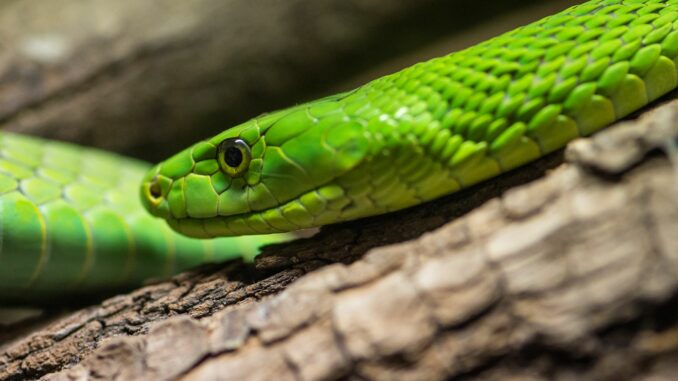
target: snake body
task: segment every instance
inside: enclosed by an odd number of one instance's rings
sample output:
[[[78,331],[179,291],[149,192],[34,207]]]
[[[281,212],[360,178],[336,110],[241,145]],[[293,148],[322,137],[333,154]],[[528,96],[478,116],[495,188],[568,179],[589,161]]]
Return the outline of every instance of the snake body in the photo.
[[[175,230],[193,237],[229,236],[294,230],[398,210],[448,194],[534,160],[561,147],[576,137],[588,135],[636,110],[677,87],[676,59],[678,55],[678,0],[592,0],[461,51],[421,63],[373,81],[357,89],[255,118],[187,149],[154,167],[147,175],[141,189],[144,204],[152,214],[166,219]]]
[[[413,66],[350,91],[257,117],[201,142],[150,168],[146,164],[93,150],[10,134],[0,134],[0,300],[46,300],[65,293],[114,289],[139,283],[142,279],[166,275],[205,261],[226,259],[241,251],[236,243],[221,239],[207,243],[175,235],[162,221],[147,215],[141,204],[153,215],[166,219],[171,228],[186,235],[201,238],[284,232],[390,212],[440,197],[512,169],[558,149],[576,137],[588,135],[655,100],[678,86],[678,0],[592,0],[469,48]],[[266,238],[254,238],[248,242],[253,245]],[[141,182],[141,203],[137,198]]]

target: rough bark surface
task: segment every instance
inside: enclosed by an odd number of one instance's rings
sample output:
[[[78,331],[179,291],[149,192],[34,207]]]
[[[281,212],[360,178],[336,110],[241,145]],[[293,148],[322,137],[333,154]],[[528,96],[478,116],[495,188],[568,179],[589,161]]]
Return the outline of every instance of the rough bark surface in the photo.
[[[307,0],[229,0],[174,0],[152,1],[122,0],[52,0],[45,2],[13,0],[0,3],[0,129],[27,133],[83,143],[157,161],[182,148],[189,142],[208,136],[264,112],[335,91],[338,83],[379,62],[463,29],[493,15],[538,1],[534,0],[514,4],[498,0],[486,1],[479,5],[471,0],[329,0],[320,2]],[[575,0],[558,0],[544,15],[569,5]]]
[[[540,179],[495,196],[558,161],[556,156],[478,187],[411,210],[355,223],[328,227],[314,237],[283,246],[270,247],[252,269],[241,263],[200,269],[57,319],[39,332],[3,345],[0,360],[0,379],[92,380],[97,379],[140,380],[327,380],[338,379],[373,380],[515,379],[528,380],[671,380],[678,371],[678,181],[677,173],[678,101],[673,101],[637,121],[627,122],[570,145],[566,152],[567,162]],[[417,237],[388,247],[384,243]],[[453,217],[471,211],[449,223]]]

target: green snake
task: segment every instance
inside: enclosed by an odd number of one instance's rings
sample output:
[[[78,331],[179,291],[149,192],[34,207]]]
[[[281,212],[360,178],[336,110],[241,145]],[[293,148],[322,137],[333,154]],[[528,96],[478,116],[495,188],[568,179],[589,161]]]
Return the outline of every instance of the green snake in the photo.
[[[234,243],[219,238],[207,244],[179,236],[141,209],[140,203],[153,215],[164,219],[172,229],[189,237],[206,238],[287,232],[403,209],[451,193],[510,170],[560,148],[576,137],[589,135],[671,91],[678,85],[678,0],[593,0],[455,53],[424,62],[367,83],[357,89],[257,117],[188,148],[153,167],[97,151],[7,134],[2,134],[0,173],[1,211],[0,293],[34,299],[49,297],[59,291],[119,287],[177,271],[205,261],[202,251],[208,246],[213,261],[229,257],[240,251],[228,248]],[[141,203],[134,197],[141,181]],[[266,237],[249,240],[252,245]]]
[[[153,218],[143,208],[138,196],[141,179],[151,166],[147,163],[101,151],[58,142],[2,132],[0,141],[0,304],[35,303],[63,303],[66,296],[75,297],[105,294],[140,284],[145,279],[162,278],[205,262],[215,262],[242,256],[253,256],[260,244],[288,239],[285,235],[235,237],[210,240],[196,240],[174,233],[163,221]]]

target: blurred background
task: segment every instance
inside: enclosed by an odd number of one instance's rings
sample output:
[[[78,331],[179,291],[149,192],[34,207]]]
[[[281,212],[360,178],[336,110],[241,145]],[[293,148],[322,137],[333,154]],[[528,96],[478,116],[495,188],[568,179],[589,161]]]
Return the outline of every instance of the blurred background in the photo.
[[[367,81],[432,57],[444,55],[580,2],[567,0],[483,0],[253,0],[52,0],[48,1],[6,0],[0,3],[0,117],[1,129],[59,139],[107,149],[155,162],[199,139],[205,138],[262,113],[358,86]]]

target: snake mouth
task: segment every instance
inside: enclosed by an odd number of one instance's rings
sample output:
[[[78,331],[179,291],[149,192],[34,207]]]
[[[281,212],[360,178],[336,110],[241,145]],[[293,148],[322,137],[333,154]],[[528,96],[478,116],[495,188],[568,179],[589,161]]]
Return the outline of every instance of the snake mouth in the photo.
[[[302,230],[354,218],[358,215],[351,208],[353,201],[347,194],[351,187],[338,185],[336,177],[326,183],[293,196],[287,201],[282,200],[270,206],[257,210],[249,206],[244,210],[234,209],[230,206],[223,207],[220,202],[213,206],[209,214],[201,215],[196,214],[187,206],[194,201],[186,198],[190,192],[186,188],[186,180],[182,177],[175,179],[162,175],[159,165],[149,171],[142,182],[140,192],[143,205],[152,215],[165,219],[172,229],[184,235],[196,238],[209,238],[258,234],[269,234]],[[177,198],[177,193],[185,195]],[[180,187],[183,192],[176,192]]]
[[[230,215],[219,215],[207,218],[180,218],[168,217],[167,222],[174,230],[188,236],[196,238],[211,238],[225,236],[235,236],[253,234],[268,234],[286,232],[305,229],[357,217],[351,211],[351,202],[343,188],[335,184],[328,184],[305,193],[300,196],[278,206],[259,211],[255,211]]]

